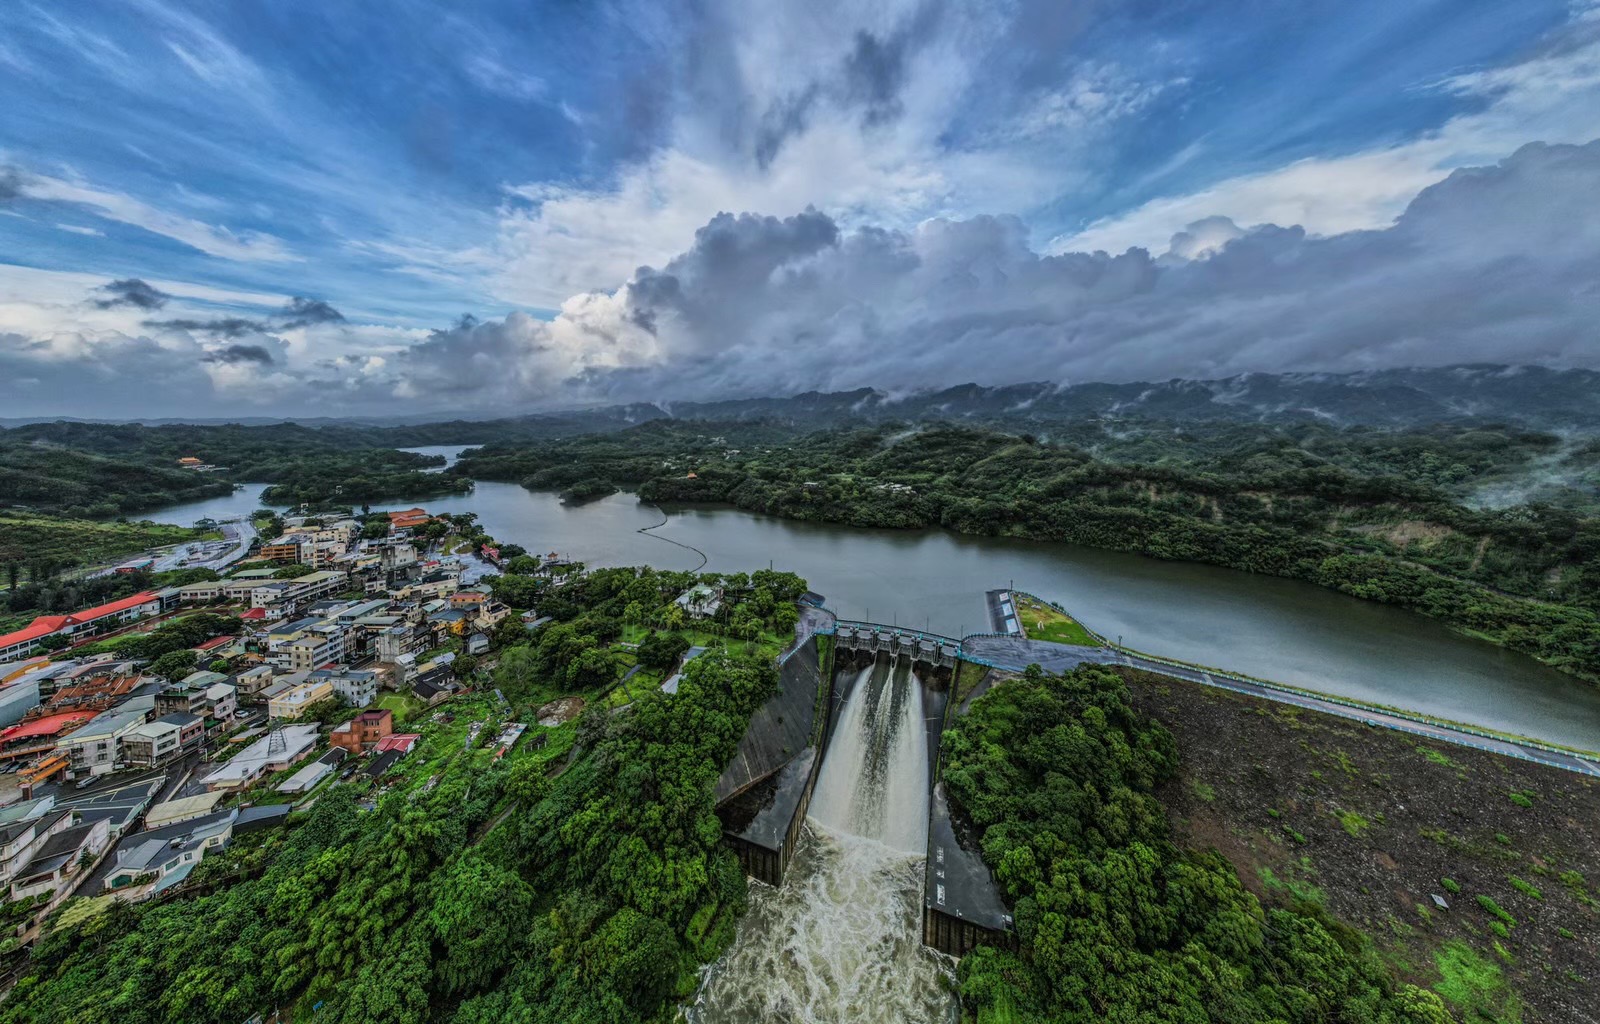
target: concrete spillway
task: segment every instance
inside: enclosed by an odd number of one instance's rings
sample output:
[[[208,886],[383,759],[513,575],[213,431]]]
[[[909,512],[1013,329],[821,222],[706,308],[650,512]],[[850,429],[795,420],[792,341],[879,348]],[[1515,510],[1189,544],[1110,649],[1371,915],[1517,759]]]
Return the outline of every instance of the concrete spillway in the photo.
[[[810,816],[799,834],[795,855],[780,887],[756,886],[733,948],[711,968],[688,1018],[696,1024],[763,1022],[872,1022],[876,1024],[943,1022],[951,1019],[952,1004],[943,981],[949,964],[922,945],[923,875],[929,817],[929,756],[924,687],[908,660],[892,665],[882,658],[863,668],[841,672],[836,685],[845,692],[810,802]]]

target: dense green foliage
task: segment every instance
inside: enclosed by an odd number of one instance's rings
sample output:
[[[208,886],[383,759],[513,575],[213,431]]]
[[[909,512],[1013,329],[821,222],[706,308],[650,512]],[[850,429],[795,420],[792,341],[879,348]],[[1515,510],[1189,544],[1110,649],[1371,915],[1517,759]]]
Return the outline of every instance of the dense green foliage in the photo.
[[[442,458],[399,451],[390,446],[405,440],[378,430],[358,428],[314,429],[292,424],[255,426],[117,425],[61,422],[0,430],[0,505],[11,504],[87,517],[103,517],[229,494],[235,482],[270,482],[266,500],[281,504],[319,504],[373,500],[409,500],[467,491],[465,481],[425,470],[442,464]],[[217,469],[202,472],[179,467],[179,458],[194,457]]]
[[[173,464],[158,465],[42,444],[0,445],[0,505],[14,505],[88,518],[106,518],[174,503],[224,496],[232,492],[232,484],[215,475],[182,469]]]
[[[1106,669],[1084,668],[1063,677],[1046,677],[1036,670],[992,689],[944,733],[944,779],[954,806],[976,828],[985,855],[1014,910],[1021,947],[1015,952],[986,947],[963,959],[960,969],[963,1008],[979,1022],[1173,1021],[1436,1024],[1450,1019],[1438,997],[1412,986],[1395,984],[1360,935],[1332,920],[1314,904],[1265,911],[1221,855],[1180,850],[1173,844],[1154,787],[1174,772],[1176,753],[1170,734],[1133,712],[1122,677]]]
[[[18,565],[22,578],[30,579],[34,569],[41,569],[40,578],[68,568],[114,560],[154,547],[174,544],[193,539],[197,534],[191,529],[145,522],[97,522],[15,512],[0,512],[0,566]],[[8,579],[0,579],[0,583],[10,584]]]
[[[945,426],[824,432],[777,446],[727,425],[652,423],[631,431],[512,449],[491,447],[465,459],[451,471],[548,487],[551,479],[596,475],[637,485],[642,501],[716,502],[789,518],[891,528],[945,527],[959,532],[1053,540],[1298,578],[1423,612],[1577,674],[1600,678],[1600,520],[1577,510],[1540,505],[1493,509],[1468,507],[1432,480],[1477,480],[1525,462],[1557,442],[1544,436],[1484,428],[1402,434],[1308,428],[1295,437],[1280,429],[1229,427],[1199,434],[1130,430],[1130,437],[1108,440],[1084,427],[1096,450],[989,430]],[[1107,461],[1099,449],[1146,462]]]

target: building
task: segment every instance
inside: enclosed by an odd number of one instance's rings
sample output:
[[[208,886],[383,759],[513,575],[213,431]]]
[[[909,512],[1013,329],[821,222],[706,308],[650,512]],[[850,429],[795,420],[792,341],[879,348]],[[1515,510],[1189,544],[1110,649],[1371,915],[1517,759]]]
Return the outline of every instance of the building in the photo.
[[[10,893],[13,900],[34,899],[41,895],[60,891],[105,849],[109,841],[108,823],[104,820],[93,820],[72,825],[55,833],[42,845],[29,862],[16,873],[11,882]]]
[[[69,769],[74,778],[107,774],[117,769],[121,753],[121,739],[144,723],[148,716],[144,710],[123,710],[119,709],[99,714],[65,738],[60,745],[69,755]]]
[[[313,762],[303,767],[277,787],[278,793],[295,794],[308,792],[334,771],[339,764],[348,756],[346,750],[335,747]]]
[[[365,749],[371,748],[392,734],[393,726],[392,713],[386,709],[365,711],[333,729],[330,738],[330,744],[357,756]]]
[[[243,698],[253,698],[272,683],[273,676],[272,667],[267,665],[260,665],[239,673],[234,678],[236,697]]]
[[[268,702],[269,718],[277,720],[294,720],[302,716],[308,707],[333,696],[333,687],[326,678],[312,679],[290,686],[281,692],[271,697]]]
[[[198,746],[205,734],[205,720],[193,714],[177,712],[156,719],[132,730],[122,737],[122,757],[130,768],[151,768],[159,766],[178,754]]]
[[[377,674],[371,671],[355,670],[347,670],[338,674],[327,677],[331,683],[336,696],[348,706],[363,708],[373,704],[377,699],[379,684]]]
[[[248,747],[220,766],[203,780],[208,791],[233,790],[248,787],[263,776],[287,769],[307,755],[316,746],[319,729],[316,725],[291,726],[274,729],[255,741]]]
[[[104,889],[119,892],[135,889],[139,895],[154,895],[184,880],[202,860],[207,851],[224,846],[230,840],[239,812],[236,808],[192,818],[171,825],[134,834],[121,841],[113,852],[114,867],[104,880]]]
[[[345,649],[345,630],[332,622],[314,628],[286,645],[284,649],[287,655],[286,667],[291,671],[311,671],[325,665],[338,663],[343,660]]]
[[[146,829],[155,829],[185,821],[211,813],[219,802],[226,798],[227,794],[222,792],[209,792],[190,797],[171,800],[151,807],[146,815],[145,824]]]
[[[374,749],[379,754],[396,751],[403,755],[408,754],[421,738],[421,734],[393,734],[379,741]]]
[[[53,836],[71,827],[75,818],[69,810],[47,810],[38,816],[0,825],[0,885],[8,888],[13,880]]]
[[[31,624],[21,630],[0,636],[0,662],[32,654],[46,637],[60,635],[70,639],[79,639],[126,623],[157,614],[161,611],[161,598],[153,592],[144,592],[125,598],[62,616],[43,616],[35,618]]]
[[[388,512],[391,531],[413,530],[424,525],[434,518],[421,508],[412,508],[405,510]]]
[[[236,687],[224,681],[229,678],[218,673],[198,672],[187,677],[180,686],[163,691],[155,696],[155,712],[159,715],[184,713],[217,721],[230,721],[237,709]]]
[[[697,584],[678,597],[675,602],[692,618],[701,619],[715,616],[722,606],[722,591],[706,584]]]

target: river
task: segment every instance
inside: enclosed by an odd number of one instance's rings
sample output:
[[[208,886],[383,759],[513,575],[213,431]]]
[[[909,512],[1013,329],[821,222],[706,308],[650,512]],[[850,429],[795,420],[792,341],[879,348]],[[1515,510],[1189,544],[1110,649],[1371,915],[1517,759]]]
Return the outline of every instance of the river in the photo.
[[[662,523],[663,513],[623,493],[569,508],[553,493],[534,493],[508,483],[479,482],[471,494],[414,502],[433,511],[474,511],[490,535],[543,554],[552,552],[599,566],[646,564],[673,570],[694,569],[704,552],[707,571],[748,571],[770,565],[802,574],[840,616],[906,624],[954,636],[988,629],[983,592],[1010,585],[1062,603],[1091,627],[1141,650],[1578,747],[1600,749],[1600,690],[1528,658],[1452,632],[1434,620],[1403,610],[1352,598],[1307,583],[1061,544],[964,536],[942,531],[871,530],[783,520],[726,508],[670,508],[665,525],[646,534],[637,530]],[[151,520],[188,525],[200,517],[229,518],[257,509],[263,485],[248,485],[228,497],[176,506],[148,514]],[[454,457],[461,445],[414,449]]]

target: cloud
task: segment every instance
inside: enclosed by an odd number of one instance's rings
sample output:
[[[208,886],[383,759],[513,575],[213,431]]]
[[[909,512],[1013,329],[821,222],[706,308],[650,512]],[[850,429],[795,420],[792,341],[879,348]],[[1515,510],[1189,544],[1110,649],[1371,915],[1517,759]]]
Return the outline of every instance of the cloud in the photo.
[[[1077,232],[1052,239],[1049,251],[1120,251],[1131,246],[1156,246],[1191,222],[1222,215],[1242,224],[1272,223],[1300,225],[1313,234],[1327,235],[1388,226],[1420,190],[1444,179],[1455,169],[1495,159],[1526,140],[1580,144],[1600,135],[1600,17],[1580,17],[1537,52],[1504,66],[1457,74],[1432,85],[1433,91],[1470,102],[1470,107],[1437,128],[1403,142],[1340,155],[1302,159],[1284,166],[1222,180],[1190,193],[1159,198],[1098,221]]]
[[[288,329],[315,324],[344,322],[345,318],[341,312],[325,301],[298,296],[293,296],[282,313],[289,319],[283,326]]]
[[[494,58],[484,54],[472,55],[463,66],[469,78],[482,89],[500,96],[523,101],[542,100],[548,89],[547,83],[538,76],[510,68]]]
[[[992,384],[1042,379],[1117,380],[1223,376],[1252,371],[1360,369],[1479,361],[1565,365],[1600,365],[1600,315],[1600,222],[1571,215],[1600,190],[1600,140],[1583,146],[1530,144],[1494,166],[1461,169],[1417,195],[1392,227],[1318,238],[1297,225],[1242,228],[1224,218],[1200,219],[1175,235],[1167,252],[1038,254],[1029,247],[1025,225],[1009,216],[927,221],[909,230],[863,227],[848,231],[816,209],[788,217],[718,215],[696,233],[692,246],[658,268],[643,267],[616,291],[576,296],[547,324],[515,314],[503,322],[465,322],[404,353],[391,366],[410,398],[483,395],[489,404],[717,397],[862,387],[931,387],[969,379]]]
[[[263,232],[232,230],[161,210],[129,195],[98,187],[85,182],[35,174],[7,180],[22,198],[81,206],[107,219],[130,225],[175,240],[206,254],[236,261],[280,262],[295,259],[279,238]]]
[[[248,344],[235,344],[209,351],[202,357],[202,361],[233,364],[242,363],[255,363],[263,365],[271,365],[274,361],[273,355],[264,346]]]
[[[135,278],[113,280],[98,290],[111,296],[110,298],[95,300],[95,305],[101,309],[111,309],[123,306],[147,310],[159,309],[165,305],[172,296],[158,290],[142,280]]]
[[[227,317],[208,320],[190,319],[144,320],[144,326],[154,329],[179,330],[208,334],[222,337],[233,338],[248,334],[260,333],[267,330],[267,326],[260,322],[238,317]]]

